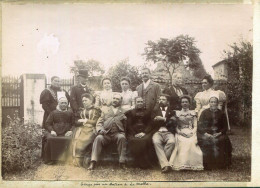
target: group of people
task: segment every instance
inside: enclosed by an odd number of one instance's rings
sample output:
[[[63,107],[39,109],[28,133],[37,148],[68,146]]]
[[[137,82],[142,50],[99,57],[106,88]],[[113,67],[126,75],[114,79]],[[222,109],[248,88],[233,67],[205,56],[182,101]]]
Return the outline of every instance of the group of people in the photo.
[[[181,87],[182,74],[175,74],[171,86],[163,89],[150,79],[151,74],[149,68],[143,68],[141,74],[143,83],[136,87],[136,91],[130,90],[131,82],[128,77],[122,77],[120,83],[123,92],[112,92],[111,78],[104,78],[101,83],[103,87],[102,91],[96,92],[87,87],[87,71],[79,70],[78,78],[79,84],[72,87],[70,95],[59,88],[59,77],[52,77],[50,86],[41,93],[40,102],[44,110],[43,127],[46,130],[44,134],[42,156],[45,162],[49,164],[60,158],[61,151],[71,150],[74,165],[81,166],[90,170],[94,170],[101,156],[103,148],[112,143],[116,144],[119,157],[119,166],[123,169],[127,168],[126,163],[130,155],[138,167],[145,169],[152,167],[159,161],[162,173],[166,173],[172,170],[198,170],[228,167],[231,163],[231,156],[232,148],[231,143],[226,133],[229,128],[227,117],[223,109],[226,99],[225,93],[219,90],[211,89],[214,82],[210,75],[205,76],[202,81],[203,91],[196,94],[194,98],[196,105],[195,111],[190,109],[192,99],[188,95],[187,90]],[[68,108],[69,103],[72,109]]]

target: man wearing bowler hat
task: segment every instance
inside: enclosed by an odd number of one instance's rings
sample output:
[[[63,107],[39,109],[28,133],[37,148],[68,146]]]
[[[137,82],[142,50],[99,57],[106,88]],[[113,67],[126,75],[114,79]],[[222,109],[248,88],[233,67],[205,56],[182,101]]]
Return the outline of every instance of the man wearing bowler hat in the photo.
[[[88,71],[84,69],[82,69],[78,71],[79,73],[77,76],[78,80],[78,84],[77,85],[72,87],[71,90],[71,95],[70,93],[71,101],[71,108],[72,108],[74,113],[76,117],[76,118],[80,116],[79,115],[81,111],[84,107],[81,98],[82,94],[89,93],[90,93],[90,89],[88,88],[87,83]]]

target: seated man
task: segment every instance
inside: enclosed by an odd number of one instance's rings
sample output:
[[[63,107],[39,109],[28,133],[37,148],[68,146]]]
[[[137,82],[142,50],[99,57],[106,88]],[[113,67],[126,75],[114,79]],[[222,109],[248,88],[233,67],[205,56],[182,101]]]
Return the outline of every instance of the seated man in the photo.
[[[95,165],[99,158],[103,147],[113,142],[117,144],[117,147],[119,155],[119,165],[122,169],[126,169],[125,163],[126,161],[126,139],[125,135],[126,127],[126,116],[125,116],[123,111],[120,106],[122,101],[122,96],[117,93],[113,95],[112,106],[105,108],[102,112],[101,116],[98,120],[96,126],[96,128],[98,135],[95,139],[93,144],[91,157],[91,161],[90,165],[88,169],[91,170],[95,169]]]
[[[159,107],[155,108],[152,114],[152,118],[154,121],[154,125],[157,129],[158,130],[153,136],[153,141],[156,153],[160,164],[162,169],[162,173],[166,173],[170,171],[171,169],[169,161],[171,155],[175,145],[174,129],[174,125],[173,123],[174,121],[170,119],[174,115],[174,111],[170,109],[169,103],[167,95],[161,95],[159,98]]]
[[[74,117],[72,111],[68,111],[67,109],[68,105],[68,100],[64,97],[63,97],[59,99],[57,109],[51,112],[46,121],[46,125],[45,127],[47,131],[45,134],[46,140],[46,142],[43,149],[44,151],[43,155],[43,159],[46,164],[51,164],[55,161],[60,160],[64,160],[64,156],[63,156],[67,151],[69,147],[71,138],[70,137],[72,134],[72,130],[74,126]]]
[[[84,107],[84,110],[80,112],[80,117],[81,118],[76,121],[76,126],[77,126],[74,132],[75,133],[73,137],[73,162],[75,166],[82,166],[86,168],[90,160],[91,154],[92,144],[96,136],[96,125],[97,121],[101,114],[101,110],[98,108],[94,107],[94,97],[90,94],[86,93],[81,96]]]

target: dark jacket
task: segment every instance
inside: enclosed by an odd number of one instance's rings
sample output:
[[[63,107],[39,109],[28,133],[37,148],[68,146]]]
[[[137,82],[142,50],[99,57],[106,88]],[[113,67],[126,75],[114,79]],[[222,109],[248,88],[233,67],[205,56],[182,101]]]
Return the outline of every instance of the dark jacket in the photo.
[[[148,113],[143,109],[134,109],[126,112],[127,120],[127,136],[133,136],[141,132],[143,132],[146,134],[147,134],[152,131],[151,122],[151,118],[150,114],[146,114]]]
[[[87,87],[83,88],[81,84],[79,84],[77,85],[72,87],[71,90],[70,96],[71,100],[71,107],[74,113],[78,112],[82,109],[79,109],[84,107],[82,101],[81,97],[82,95],[82,94],[86,93],[90,93],[90,89]]]
[[[181,110],[182,108],[180,103],[180,99],[178,95],[176,93],[173,87],[174,86],[169,86],[171,87],[166,88],[161,92],[164,94],[166,94],[170,96],[169,99],[171,109],[176,110]],[[186,89],[181,87],[178,88],[183,92],[183,95],[188,95],[188,93]]]
[[[137,86],[136,90],[138,94],[138,96],[142,97],[144,100],[145,108],[148,113],[151,113],[155,107],[159,99],[161,92],[160,85],[152,81],[150,81],[150,83],[145,90],[144,87],[143,83],[138,86]]]
[[[168,130],[170,132],[175,133],[176,129],[176,125],[175,121],[174,121],[171,119],[170,118],[174,116],[175,116],[175,111],[173,110],[169,107],[167,108],[165,118],[166,116],[166,120],[165,122],[163,121],[154,121],[154,119],[156,116],[160,116],[163,117],[161,108],[158,106],[156,106],[156,107],[152,113],[152,115],[151,117],[153,121],[153,131],[156,132],[161,128],[159,127],[165,126]]]
[[[55,110],[51,112],[46,121],[46,128],[48,132],[55,131],[58,137],[59,136],[64,136],[67,131],[72,131],[74,127],[75,122],[73,112],[68,110],[69,111],[63,111]]]

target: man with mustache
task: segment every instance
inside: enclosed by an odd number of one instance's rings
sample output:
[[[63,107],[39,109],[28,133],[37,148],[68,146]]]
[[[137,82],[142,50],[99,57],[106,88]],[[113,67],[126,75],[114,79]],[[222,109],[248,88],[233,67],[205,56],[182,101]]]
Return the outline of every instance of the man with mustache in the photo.
[[[155,149],[160,165],[161,165],[162,173],[166,173],[170,171],[171,171],[171,166],[169,162],[170,158],[171,155],[175,145],[175,139],[174,134],[175,130],[174,121],[170,118],[175,115],[175,111],[171,109],[169,104],[168,95],[162,94],[159,99],[159,104],[153,112],[152,114],[152,118],[154,122],[154,128],[155,126],[158,131],[153,135],[153,141]]]
[[[96,130],[98,134],[98,135],[95,139],[93,144],[91,157],[91,161],[90,165],[88,169],[93,170],[100,156],[103,147],[111,143],[112,142],[117,144],[117,147],[119,155],[119,164],[120,168],[125,169],[126,169],[125,163],[126,161],[126,138],[125,134],[126,128],[126,116],[124,115],[124,111],[121,109],[122,97],[118,92],[113,95],[112,106],[103,109],[101,116],[98,120],[96,126]]]
[[[137,86],[136,90],[138,94],[138,96],[142,97],[144,100],[144,106],[147,113],[151,113],[153,110],[155,106],[158,101],[161,91],[159,84],[156,83],[151,80],[150,81],[151,73],[149,68],[143,68],[141,72],[143,83],[138,86]]]

